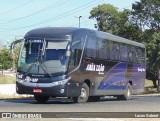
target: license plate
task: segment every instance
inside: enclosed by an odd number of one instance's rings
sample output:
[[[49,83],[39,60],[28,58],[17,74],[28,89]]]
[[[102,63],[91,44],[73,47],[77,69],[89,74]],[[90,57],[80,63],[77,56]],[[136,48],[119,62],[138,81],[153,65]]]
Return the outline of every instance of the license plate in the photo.
[[[33,89],[33,92],[36,93],[42,93],[42,89]]]

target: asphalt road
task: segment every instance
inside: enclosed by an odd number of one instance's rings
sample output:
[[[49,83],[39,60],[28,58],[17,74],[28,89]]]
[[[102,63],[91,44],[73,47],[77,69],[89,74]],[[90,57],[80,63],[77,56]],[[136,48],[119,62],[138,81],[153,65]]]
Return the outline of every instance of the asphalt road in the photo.
[[[111,97],[103,98],[101,98],[101,100],[97,102],[88,102],[84,104],[81,104],[75,103],[70,99],[50,99],[47,104],[38,104],[33,98],[21,99],[0,99],[0,117],[2,121],[12,121],[23,120],[15,117],[18,115],[13,115],[14,114],[24,114],[28,113],[30,114],[39,113],[42,115],[42,119],[36,118],[38,119],[28,119],[31,121],[51,121],[49,120],[56,121],[76,121],[74,120],[81,121],[129,121],[127,120],[136,121],[159,121],[160,115],[160,96],[133,96],[131,100],[127,101],[119,101],[115,98]],[[147,115],[149,114],[158,115],[158,118],[152,117],[151,118],[143,117],[144,118],[135,117],[135,115],[140,115],[138,114]],[[12,114],[12,120],[10,119],[2,118],[2,113],[6,113],[6,112],[10,113],[11,112]],[[130,118],[132,119],[127,119]]]
[[[88,102],[84,104],[81,104],[75,103],[70,99],[50,99],[47,104],[39,104],[33,99],[35,98],[25,99],[0,99],[0,112],[160,112],[160,96],[133,96],[131,100],[127,101],[118,101],[117,99],[113,97],[101,98],[101,100],[97,102]]]

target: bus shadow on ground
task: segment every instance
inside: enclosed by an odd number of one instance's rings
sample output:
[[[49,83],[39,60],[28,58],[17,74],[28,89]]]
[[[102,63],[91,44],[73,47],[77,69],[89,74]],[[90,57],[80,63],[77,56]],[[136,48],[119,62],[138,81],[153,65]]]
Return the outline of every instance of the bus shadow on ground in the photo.
[[[56,98],[51,98],[45,103],[39,103],[33,98],[27,98],[23,99],[6,99],[5,102],[19,103],[32,104],[73,104],[74,103],[72,99],[68,99],[66,98],[67,99],[60,98],[62,99]]]
[[[33,98],[24,98],[22,99],[6,99],[5,102],[19,103],[34,104],[77,104],[79,103],[75,103],[73,100],[74,99],[68,98],[70,99],[66,98],[51,98],[45,103],[39,103]],[[94,101],[90,101],[85,103],[93,103],[104,102],[108,102],[117,101],[115,102],[126,101],[124,100],[117,100],[117,98],[115,97],[101,97],[100,100]],[[132,96],[131,101],[133,100],[137,100],[139,98],[137,97],[133,97]]]

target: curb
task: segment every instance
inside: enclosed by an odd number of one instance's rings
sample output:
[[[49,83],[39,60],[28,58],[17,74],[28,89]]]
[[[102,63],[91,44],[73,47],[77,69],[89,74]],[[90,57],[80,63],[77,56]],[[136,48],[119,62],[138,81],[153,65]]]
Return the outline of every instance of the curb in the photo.
[[[155,93],[151,94],[146,94],[134,95],[137,96],[160,96],[160,93]]]
[[[20,98],[27,98],[32,96],[30,95],[20,95],[16,93],[16,84],[0,84],[0,99],[7,99]]]

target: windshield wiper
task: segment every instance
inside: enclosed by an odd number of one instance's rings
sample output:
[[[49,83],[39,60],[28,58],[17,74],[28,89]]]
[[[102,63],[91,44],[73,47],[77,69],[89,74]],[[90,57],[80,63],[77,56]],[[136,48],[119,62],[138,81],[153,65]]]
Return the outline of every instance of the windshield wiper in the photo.
[[[51,73],[49,73],[48,69],[47,69],[46,65],[44,64],[43,58],[44,58],[45,48],[46,48],[46,41],[45,41],[45,38],[43,42],[43,46],[42,46],[42,49],[40,49],[40,45],[38,49],[38,56],[35,59],[32,64],[29,66],[29,68],[27,69],[26,73],[28,73],[33,66],[34,65],[38,66],[38,72],[39,72],[39,67],[41,67],[42,69],[46,74],[48,74],[49,76],[52,77]],[[43,63],[43,66],[42,66],[42,63]],[[39,57],[41,58],[39,59]],[[43,66],[45,66],[43,67]],[[45,68],[44,68],[45,67]]]

